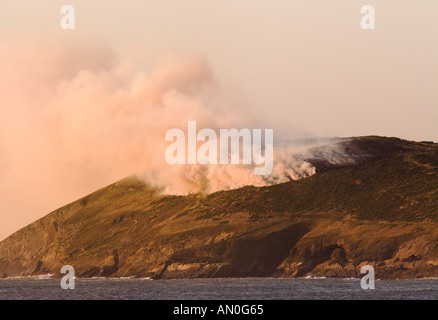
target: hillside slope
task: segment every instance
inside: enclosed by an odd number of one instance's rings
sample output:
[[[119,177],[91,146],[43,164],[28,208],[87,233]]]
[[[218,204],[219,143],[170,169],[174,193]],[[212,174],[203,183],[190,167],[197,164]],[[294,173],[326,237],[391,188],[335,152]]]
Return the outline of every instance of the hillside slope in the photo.
[[[438,145],[431,143],[420,143],[401,140],[396,138],[360,137],[340,141],[351,157],[356,158],[355,165],[335,164],[316,157],[308,160],[316,166],[318,173],[308,178],[267,187],[247,187],[205,195],[171,196],[162,195],[136,178],[127,178],[95,192],[55,211],[15,233],[0,243],[0,277],[51,273],[58,277],[61,266],[68,264],[74,266],[78,277],[106,276],[127,276],[165,278],[272,276],[287,277],[319,276],[334,277],[358,277],[361,265],[368,264],[375,266],[377,278],[390,279],[438,276]]]

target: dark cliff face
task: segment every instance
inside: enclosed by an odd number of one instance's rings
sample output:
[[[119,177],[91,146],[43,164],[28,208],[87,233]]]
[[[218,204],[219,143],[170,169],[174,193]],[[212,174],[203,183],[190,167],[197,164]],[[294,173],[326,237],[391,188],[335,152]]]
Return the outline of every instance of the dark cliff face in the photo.
[[[347,277],[359,276],[360,267],[366,263],[375,266],[377,278],[389,279],[438,276],[438,148],[435,144],[409,142],[394,138],[363,137],[339,141],[350,157],[355,159],[354,164],[346,162],[333,163],[317,157],[307,160],[317,166],[317,174],[301,180],[262,188],[248,187],[206,195],[164,196],[135,178],[127,178],[61,208],[15,233],[0,243],[0,276],[12,276],[53,273],[57,277],[62,266],[68,264],[74,266],[78,276],[130,276],[167,278],[273,276],[300,277],[306,276]]]

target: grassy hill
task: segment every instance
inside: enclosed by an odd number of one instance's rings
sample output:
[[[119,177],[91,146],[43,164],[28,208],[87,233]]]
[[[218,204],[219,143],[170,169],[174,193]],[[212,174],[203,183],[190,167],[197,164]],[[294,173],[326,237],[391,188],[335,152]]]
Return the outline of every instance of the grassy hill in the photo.
[[[122,180],[63,207],[15,233],[0,243],[0,277],[52,273],[58,277],[61,266],[66,264],[73,265],[78,276],[129,276],[165,278],[272,276],[296,277],[309,276],[344,277],[359,276],[360,267],[365,264],[375,265],[377,278],[387,279],[438,276],[438,145],[430,142],[419,143],[394,138],[372,137],[359,137],[339,141],[350,156],[355,159],[355,164],[333,163],[317,157],[308,160],[317,168],[317,174],[304,179],[267,187],[246,187],[234,190],[184,196],[165,196],[133,177]]]

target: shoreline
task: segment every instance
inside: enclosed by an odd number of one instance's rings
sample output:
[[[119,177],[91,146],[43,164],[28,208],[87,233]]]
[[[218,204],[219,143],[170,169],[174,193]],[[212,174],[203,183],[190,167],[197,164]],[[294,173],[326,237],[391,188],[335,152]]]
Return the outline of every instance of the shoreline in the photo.
[[[149,277],[142,277],[132,276],[130,277],[74,277],[75,280],[84,280],[88,281],[92,280],[125,281],[164,281],[197,281],[201,280],[204,281],[208,280],[213,281],[236,280],[312,280],[343,280],[360,281],[362,278],[348,277],[319,277],[315,276],[297,277],[296,278],[292,277],[228,277],[224,278],[220,277],[204,278],[178,278],[160,279],[156,279]],[[24,276],[1,278],[0,281],[27,280],[36,280],[34,281],[43,280],[59,280],[63,277],[54,276],[53,274],[48,274],[44,275]],[[376,278],[375,282],[386,281],[384,282],[401,281],[426,280],[438,280],[438,277],[422,277],[420,278],[408,278],[386,279]]]

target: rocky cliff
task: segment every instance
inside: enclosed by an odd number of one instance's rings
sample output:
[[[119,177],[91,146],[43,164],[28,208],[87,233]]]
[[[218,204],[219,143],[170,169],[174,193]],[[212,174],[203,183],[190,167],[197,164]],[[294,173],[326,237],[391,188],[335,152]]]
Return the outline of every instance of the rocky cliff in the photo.
[[[136,178],[128,178],[108,186],[57,210],[11,235],[0,243],[0,277],[53,273],[57,277],[62,266],[68,264],[74,266],[78,277],[111,276],[153,277],[158,279],[208,277],[295,277],[314,276],[337,277],[358,277],[361,265],[368,264],[376,267],[376,278],[394,279],[438,276],[438,145],[431,143],[417,143],[394,138],[363,137],[342,140],[343,147],[356,161],[352,164],[333,164],[319,158],[307,159],[317,167],[317,173],[311,177],[268,187],[246,187],[234,190],[184,196],[162,195]]]

